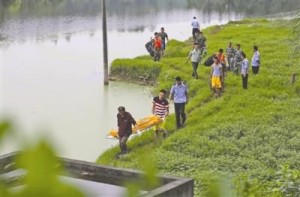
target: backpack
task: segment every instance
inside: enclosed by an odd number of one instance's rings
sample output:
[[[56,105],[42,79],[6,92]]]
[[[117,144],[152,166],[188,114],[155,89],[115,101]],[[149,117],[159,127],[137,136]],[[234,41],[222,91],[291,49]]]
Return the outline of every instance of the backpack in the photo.
[[[146,43],[145,46],[145,47],[147,51],[150,55],[151,56],[153,57],[154,56],[154,52],[152,44],[152,41],[150,41]]]
[[[214,63],[213,59],[215,55],[216,54],[214,54],[210,56],[205,60],[204,65],[208,67],[209,67]]]

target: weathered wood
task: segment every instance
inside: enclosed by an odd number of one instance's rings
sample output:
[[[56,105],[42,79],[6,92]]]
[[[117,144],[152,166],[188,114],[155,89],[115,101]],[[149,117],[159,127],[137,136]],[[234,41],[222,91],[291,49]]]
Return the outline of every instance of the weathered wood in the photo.
[[[122,186],[126,183],[131,182],[138,182],[142,180],[144,173],[140,171],[130,169],[118,168],[108,166],[100,165],[94,163],[83,161],[71,159],[63,158],[59,157],[58,159],[59,165],[63,166],[66,172],[61,175],[75,178],[113,185]],[[194,186],[194,180],[189,178],[182,178],[170,176],[157,176],[160,184],[158,187],[150,189],[148,188],[141,188],[141,190],[146,191],[139,196],[143,197],[157,196],[170,197],[189,197],[193,196]],[[0,176],[3,181],[10,185],[20,184],[20,180],[26,175],[26,171],[19,173],[14,173],[11,171],[17,171],[14,164],[14,160],[20,152],[16,152],[0,156]]]
[[[13,152],[8,154],[2,155],[0,155],[0,173],[3,173],[12,171],[16,169],[15,162],[14,163],[15,159],[15,156],[19,154],[21,152]]]

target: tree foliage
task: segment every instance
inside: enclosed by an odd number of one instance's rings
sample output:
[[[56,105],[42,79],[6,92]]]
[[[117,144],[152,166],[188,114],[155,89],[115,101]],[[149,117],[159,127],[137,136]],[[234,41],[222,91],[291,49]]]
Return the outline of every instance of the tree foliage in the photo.
[[[0,194],[6,197],[34,197],[41,196],[45,197],[62,196],[83,197],[81,196],[85,196],[75,187],[63,182],[58,176],[63,173],[64,169],[62,169],[51,145],[46,140],[42,139],[40,141],[30,144],[30,146],[26,147],[15,160],[16,165],[16,169],[20,169],[25,172],[24,179],[21,179],[19,183],[18,182],[19,187],[12,187],[6,184],[4,180],[4,176],[0,176]],[[9,121],[1,121],[0,124],[1,129],[0,142],[4,139],[5,135],[11,134],[13,127],[12,123]]]

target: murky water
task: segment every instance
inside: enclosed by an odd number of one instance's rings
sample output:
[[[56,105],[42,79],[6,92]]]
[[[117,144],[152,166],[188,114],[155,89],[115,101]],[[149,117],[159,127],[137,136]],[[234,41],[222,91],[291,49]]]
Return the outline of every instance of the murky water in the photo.
[[[99,154],[116,143],[117,141],[105,139],[105,135],[108,130],[116,127],[116,110],[119,105],[124,105],[133,116],[137,119],[150,114],[152,97],[149,92],[150,88],[138,85],[116,82],[111,82],[106,88],[103,84],[101,16],[101,2],[94,0],[77,1],[69,0],[61,1],[39,0],[14,0],[14,4],[7,4],[2,0],[0,20],[1,80],[1,116],[10,117],[17,123],[19,134],[15,137],[7,140],[1,146],[0,154],[5,153],[21,148],[24,141],[35,139],[41,136],[45,136],[54,144],[59,155],[66,157],[90,161],[95,161]],[[116,58],[134,57],[140,55],[147,54],[144,45],[154,33],[164,26],[171,39],[184,40],[191,36],[191,29],[190,22],[193,16],[198,16],[202,28],[216,24],[222,24],[232,20],[237,20],[247,16],[258,16],[296,9],[300,9],[300,0],[285,1],[284,7],[280,1],[270,1],[266,4],[252,4],[247,1],[229,1],[225,3],[207,1],[179,0],[147,0],[141,1],[129,0],[111,0],[106,2],[108,7],[108,26],[109,62]]]
[[[96,31],[96,36],[92,37],[85,33],[80,33],[73,37],[71,41],[63,40],[55,43],[51,40],[33,41],[27,41],[23,43],[14,43],[2,50],[2,97],[3,101],[2,112],[17,121],[21,131],[20,140],[9,140],[0,151],[7,152],[16,149],[24,138],[35,138],[41,135],[45,135],[55,144],[60,155],[67,157],[92,161],[103,151],[117,142],[105,139],[105,135],[109,129],[116,127],[116,110],[119,105],[124,105],[132,114],[137,119],[150,114],[151,102],[150,87],[111,81],[108,87],[103,86],[102,52],[101,37]],[[114,58],[118,57],[118,50],[114,50],[116,54]],[[132,56],[128,53],[122,57]]]

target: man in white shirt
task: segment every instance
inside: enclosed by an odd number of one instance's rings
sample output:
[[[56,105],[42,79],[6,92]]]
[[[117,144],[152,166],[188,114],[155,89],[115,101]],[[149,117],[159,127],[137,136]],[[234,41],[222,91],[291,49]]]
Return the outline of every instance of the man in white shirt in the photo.
[[[192,67],[193,69],[192,76],[196,78],[197,79],[198,79],[198,75],[197,71],[199,63],[201,60],[201,52],[199,48],[199,46],[196,42],[194,45],[194,49],[192,51],[191,50],[189,54],[186,63],[190,57],[191,59]]]

